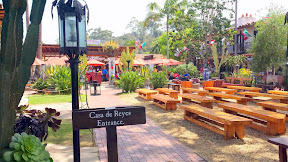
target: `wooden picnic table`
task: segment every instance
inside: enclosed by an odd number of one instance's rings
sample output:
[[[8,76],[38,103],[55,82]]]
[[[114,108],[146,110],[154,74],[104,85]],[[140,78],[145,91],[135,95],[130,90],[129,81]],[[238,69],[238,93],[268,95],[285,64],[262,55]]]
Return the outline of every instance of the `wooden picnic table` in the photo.
[[[227,88],[232,89],[242,90],[254,92],[260,92],[258,91],[262,90],[262,88],[254,87],[239,86],[227,86]]]
[[[288,91],[272,90],[268,90],[267,93],[275,94],[280,95],[287,95],[288,97]]]
[[[179,92],[180,90],[180,85],[182,84],[178,84],[171,82],[169,83],[168,84],[168,90],[171,84],[172,89],[175,90],[176,90],[176,86]]]
[[[229,102],[231,103],[221,103],[217,106],[223,108],[224,112],[230,113],[234,115],[236,115],[250,119],[252,119],[253,123],[248,125],[248,126],[258,130],[266,133],[269,135],[275,135],[279,134],[280,135],[285,133],[286,131],[286,115],[270,111],[264,110],[260,108],[257,108],[250,106],[233,103]]]
[[[233,94],[237,92],[237,90],[233,89],[224,88],[216,87],[206,87],[203,89],[210,91],[211,92],[216,91],[221,92],[225,92],[227,94]]]
[[[168,95],[173,98],[178,99],[178,93],[179,95],[180,91],[173,90],[166,88],[157,88],[157,90],[159,93],[160,94]]]
[[[247,102],[251,100],[251,99],[246,97],[235,95],[220,93],[209,93],[210,96],[214,96],[212,97],[217,100],[218,103],[229,102],[229,101],[221,99],[223,98],[236,100],[238,104],[248,105],[247,104]]]
[[[155,94],[157,95],[152,95],[151,97],[153,100],[153,104],[154,104],[164,109],[165,110],[176,110],[177,108],[177,103],[179,103],[181,102],[177,99],[172,98],[166,95],[160,94]]]
[[[204,96],[205,97],[209,92],[210,91],[200,89],[190,88],[181,88],[183,93],[196,93],[200,96]]]
[[[282,95],[270,94],[266,93],[250,92],[239,92],[240,95],[244,95],[246,97],[251,97],[249,98],[258,97],[268,97],[274,99],[279,99],[281,103],[285,103],[288,104],[288,96]]]
[[[223,135],[225,140],[232,139],[234,138],[234,136],[240,139],[244,138],[245,133],[244,126],[252,123],[252,120],[245,118],[237,116],[232,115],[221,111],[219,110],[211,109],[196,105],[181,105],[180,107],[185,110],[184,111],[184,119],[206,128],[219,134]],[[222,129],[218,128],[222,126]]]
[[[190,102],[200,104],[198,103],[199,101],[201,106],[209,108],[211,108],[212,110],[213,106],[213,102],[216,102],[216,100],[211,98],[206,98],[208,97],[201,96],[194,94],[189,94],[185,93],[187,94],[181,94],[178,96],[182,97],[182,102],[186,102],[190,103]]]
[[[287,162],[287,154],[288,142],[288,138],[286,135],[285,137],[281,137],[268,139],[268,143],[269,142],[271,143],[279,146],[279,161],[282,162]]]
[[[146,89],[137,89],[136,92],[138,92],[139,97],[143,98],[147,100],[150,100],[151,99],[151,95],[157,94],[157,91]]]

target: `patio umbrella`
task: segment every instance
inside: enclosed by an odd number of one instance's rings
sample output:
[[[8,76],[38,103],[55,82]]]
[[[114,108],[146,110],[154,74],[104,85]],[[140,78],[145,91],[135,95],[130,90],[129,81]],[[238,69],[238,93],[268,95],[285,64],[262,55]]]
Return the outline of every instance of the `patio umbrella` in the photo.
[[[63,57],[58,58],[60,57],[54,57],[47,60],[46,63],[49,65],[56,65],[65,66],[66,65],[66,61],[69,59],[65,56]]]
[[[35,57],[34,63],[31,65],[46,65],[46,61],[45,63],[43,60],[36,58]]]
[[[99,61],[95,60],[89,60],[87,63],[87,65],[96,66],[100,66],[105,65],[105,64]]]

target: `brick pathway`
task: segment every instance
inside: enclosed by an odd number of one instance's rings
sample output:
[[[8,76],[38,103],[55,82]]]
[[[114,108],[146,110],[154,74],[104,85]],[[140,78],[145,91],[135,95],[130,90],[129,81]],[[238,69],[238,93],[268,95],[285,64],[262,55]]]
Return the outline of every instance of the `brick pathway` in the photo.
[[[195,153],[189,148],[182,144],[173,137],[165,132],[153,121],[147,117],[147,123],[142,125],[122,126],[117,127],[119,161],[122,162],[133,162],[137,161],[146,162],[144,161],[152,162],[171,161],[175,162],[190,161],[205,161],[204,159]],[[99,96],[89,96],[89,108],[106,107],[110,107],[124,105],[128,104],[114,94],[122,91],[109,89],[102,89],[102,94]],[[97,129],[94,129],[96,135],[96,139],[97,145],[99,149],[100,161],[102,162],[106,162],[107,160],[106,132],[105,128],[101,128]]]

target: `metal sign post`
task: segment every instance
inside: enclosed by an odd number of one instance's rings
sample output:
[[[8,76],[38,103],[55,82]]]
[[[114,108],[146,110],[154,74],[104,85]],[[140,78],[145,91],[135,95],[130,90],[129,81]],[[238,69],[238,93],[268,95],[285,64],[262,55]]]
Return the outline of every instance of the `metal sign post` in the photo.
[[[87,129],[94,128],[99,128],[106,127],[107,142],[108,162],[118,162],[118,156],[117,135],[117,131],[116,126],[134,125],[139,124],[145,124],[146,120],[145,107],[141,106],[129,106],[125,107],[117,107],[107,108],[87,109],[73,110],[73,130]]]

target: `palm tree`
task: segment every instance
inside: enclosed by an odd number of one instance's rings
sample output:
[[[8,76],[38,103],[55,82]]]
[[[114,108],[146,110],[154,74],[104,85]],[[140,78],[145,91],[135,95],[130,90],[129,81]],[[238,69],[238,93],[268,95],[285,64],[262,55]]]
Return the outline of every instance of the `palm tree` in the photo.
[[[148,4],[148,9],[149,7],[150,11],[147,16],[144,22],[144,27],[148,26],[150,21],[152,20],[155,22],[161,20],[162,18],[166,18],[166,23],[167,41],[167,58],[169,58],[169,34],[168,36],[169,30],[169,19],[172,17],[179,7],[184,5],[188,3],[187,2],[186,0],[182,0],[180,3],[179,0],[166,0],[163,8],[159,8],[161,7],[155,2]]]

